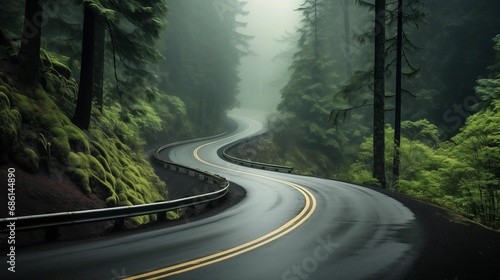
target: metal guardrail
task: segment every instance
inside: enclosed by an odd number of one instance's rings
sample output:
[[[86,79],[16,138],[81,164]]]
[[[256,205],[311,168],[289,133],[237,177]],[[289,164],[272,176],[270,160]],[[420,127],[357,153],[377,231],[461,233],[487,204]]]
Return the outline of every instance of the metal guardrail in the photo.
[[[247,144],[260,138],[264,137],[268,132],[263,133],[252,137],[246,138],[229,145],[223,149],[222,154],[225,159],[231,162],[239,165],[268,170],[283,172],[292,173],[294,168],[289,166],[276,165],[272,164],[251,161],[242,159],[229,155],[229,151],[243,144]]]
[[[215,191],[207,193],[169,201],[163,201],[147,204],[138,205],[76,211],[44,214],[15,217],[5,218],[0,218],[0,232],[9,232],[7,225],[15,223],[16,231],[20,231],[42,229],[47,229],[46,239],[52,240],[57,238],[57,227],[110,220],[115,220],[115,227],[123,224],[125,218],[151,214],[159,214],[159,220],[164,220],[168,211],[187,207],[208,202],[222,198],[227,194],[229,187],[229,182],[224,178],[218,175],[185,166],[160,159],[158,155],[161,151],[171,147],[189,142],[201,140],[201,138],[195,140],[183,141],[165,145],[156,150],[153,156],[154,160],[166,167],[175,167],[176,171],[187,170],[189,175],[193,175],[217,186]],[[209,138],[218,136],[206,137]]]

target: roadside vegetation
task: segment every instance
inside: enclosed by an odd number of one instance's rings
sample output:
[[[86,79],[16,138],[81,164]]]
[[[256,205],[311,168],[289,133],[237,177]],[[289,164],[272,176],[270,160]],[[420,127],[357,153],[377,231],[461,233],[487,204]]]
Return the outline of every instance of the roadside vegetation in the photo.
[[[453,9],[441,2],[425,3],[416,0],[406,1],[402,7],[404,34],[402,54],[396,53],[398,21],[397,1],[386,4],[386,40],[384,76],[386,80],[383,109],[373,107],[380,101],[374,100],[375,81],[374,76],[373,14],[381,1],[360,1],[360,6],[344,1],[340,6],[324,0],[305,0],[298,10],[304,16],[295,38],[295,51],[289,73],[289,81],[281,91],[282,99],[277,112],[270,123],[271,134],[252,147],[240,147],[239,154],[251,160],[295,166],[294,173],[325,177],[388,188],[444,206],[485,225],[496,229],[500,229],[500,49],[499,20],[493,11],[498,8],[498,1],[484,1],[477,5],[471,1],[461,0],[454,4]],[[403,88],[394,77],[398,69],[395,61],[402,56]],[[374,125],[374,119],[383,120],[384,126]],[[381,110],[386,112],[382,117],[373,113]],[[404,93],[398,101],[397,91]],[[378,145],[386,149],[373,149]],[[467,10],[467,17],[461,15]],[[382,143],[373,143],[382,139]]]
[[[155,173],[143,149],[183,139],[217,133],[225,128],[225,112],[235,106],[238,80],[236,70],[247,38],[237,37],[235,15],[244,11],[239,9],[229,9],[222,14],[217,7],[206,1],[170,1],[156,0],[140,2],[86,0],[82,1],[23,1],[9,0],[4,3],[0,18],[0,166],[15,166],[30,173],[35,177],[50,177],[53,186],[62,185],[63,180],[71,180],[88,198],[101,200],[108,207],[135,205],[170,199],[167,186]],[[137,225],[156,219],[156,214],[131,219]],[[200,32],[198,21],[214,28],[213,32]],[[60,201],[61,210],[74,210]],[[217,63],[206,58],[225,57]],[[174,212],[170,212],[168,218],[179,217]],[[211,69],[215,63],[218,69]]]
[[[157,177],[149,163],[138,147],[145,141],[137,134],[133,134],[137,129],[131,124],[119,121],[119,118],[109,118],[97,111],[92,119],[92,128],[87,131],[83,131],[72,123],[70,119],[64,112],[66,98],[76,94],[72,90],[76,85],[74,80],[51,74],[42,76],[45,86],[39,87],[32,91],[16,81],[10,76],[4,73],[0,75],[0,118],[2,123],[0,137],[2,148],[2,163],[13,161],[21,168],[33,174],[44,174],[51,177],[56,184],[68,176],[87,195],[94,194],[105,202],[108,207],[150,203],[155,201],[169,199],[166,184]],[[149,215],[132,219],[137,224],[149,222]]]

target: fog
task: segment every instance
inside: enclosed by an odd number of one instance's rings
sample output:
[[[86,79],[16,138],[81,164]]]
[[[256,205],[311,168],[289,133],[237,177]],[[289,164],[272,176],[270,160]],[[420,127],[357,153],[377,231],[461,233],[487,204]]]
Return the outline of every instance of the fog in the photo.
[[[247,2],[244,9],[250,13],[247,16],[238,18],[239,21],[246,22],[247,26],[237,31],[246,35],[255,36],[249,43],[251,51],[255,54],[241,58],[241,65],[239,69],[239,76],[241,80],[239,85],[240,93],[238,97],[242,108],[249,108],[270,111],[275,109],[280,100],[280,89],[287,83],[287,70],[290,65],[290,61],[283,61],[276,58],[281,52],[296,46],[277,41],[287,34],[287,32],[295,34],[297,28],[299,24],[301,15],[300,12],[295,11],[303,2],[303,0],[253,0]]]

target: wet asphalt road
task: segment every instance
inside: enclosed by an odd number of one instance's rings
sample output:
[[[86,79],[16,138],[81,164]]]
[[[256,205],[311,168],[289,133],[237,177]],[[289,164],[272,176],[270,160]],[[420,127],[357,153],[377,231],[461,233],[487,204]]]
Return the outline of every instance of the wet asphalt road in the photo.
[[[403,279],[418,255],[423,243],[422,231],[413,213],[401,203],[385,195],[366,188],[330,180],[253,169],[234,165],[224,161],[217,156],[217,150],[230,142],[259,132],[263,127],[259,122],[239,116],[233,116],[239,125],[237,130],[220,138],[187,144],[169,151],[167,156],[173,161],[219,174],[245,188],[248,194],[240,203],[217,215],[177,226],[108,239],[43,245],[34,250],[27,248],[18,252],[16,277],[7,279],[172,279],[247,279],[251,280],[282,279],[286,280],[313,279]],[[3,280],[5,275],[2,270],[0,276]]]

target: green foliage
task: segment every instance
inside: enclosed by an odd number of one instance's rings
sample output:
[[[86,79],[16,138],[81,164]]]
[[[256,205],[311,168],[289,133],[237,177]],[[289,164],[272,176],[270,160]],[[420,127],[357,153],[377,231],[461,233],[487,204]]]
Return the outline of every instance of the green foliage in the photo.
[[[161,133],[151,134],[153,133],[145,133],[147,139],[154,140],[160,137],[163,139],[178,139],[190,137],[194,135],[192,122],[188,121],[190,117],[188,111],[187,105],[179,97],[171,95],[163,94],[160,98],[159,102],[156,102],[151,105],[160,119],[162,120],[161,126]]]
[[[413,122],[405,122],[403,134],[413,136],[413,140],[402,136],[401,147],[401,173],[399,185],[394,187],[403,192],[445,206],[486,225],[496,228],[500,227],[500,131],[500,101],[494,100],[491,108],[469,117],[463,130],[447,143],[435,143],[435,126],[424,120]],[[351,166],[348,175],[345,179],[364,184],[370,184],[372,180],[370,167],[372,139],[368,137],[361,146],[361,150],[357,162]],[[392,128],[386,128],[386,146],[392,140],[393,132]],[[386,165],[390,166],[392,162],[392,151],[386,151]]]
[[[80,151],[85,153],[89,153],[89,142],[86,135],[84,134],[82,130],[78,129],[75,125],[71,124],[63,125],[63,129],[67,137],[69,145],[73,151]]]
[[[63,63],[59,61],[56,55],[45,50],[41,50],[41,57],[40,57],[42,65],[42,73],[45,74],[51,73],[49,74],[56,75],[51,79],[47,79],[51,84],[53,89],[53,82],[50,80],[55,80],[56,78],[63,77],[68,81],[71,77],[71,70]],[[52,90],[51,92],[56,92],[56,90]]]
[[[411,122],[413,121],[403,121],[401,124],[402,135],[411,140],[423,142],[428,144],[433,145],[439,142],[439,133],[438,129],[436,125],[432,124],[426,119],[422,119],[417,121]]]
[[[65,165],[67,168],[58,168],[57,172],[65,171],[69,178],[77,184],[85,194],[94,194],[106,202],[108,206],[143,204],[168,199],[168,194],[165,183],[159,179],[140,149],[134,150],[120,140],[116,132],[126,133],[132,126],[122,121],[122,131],[115,129],[114,123],[97,113],[93,121],[94,128],[86,133],[74,126],[65,114],[54,101],[60,91],[48,92],[43,88],[39,87],[35,91],[23,94],[16,90],[17,83],[0,74],[0,124],[3,160],[13,159],[20,167],[31,172],[37,172],[40,163],[50,165],[52,161],[58,161],[60,167]],[[140,146],[133,141],[140,140],[140,130],[149,124],[145,122],[135,122],[137,138],[129,137],[130,146]],[[63,77],[49,81],[57,88],[62,86],[61,79],[67,79]],[[148,105],[144,103],[141,108],[146,115],[154,113],[151,107],[144,109]],[[137,223],[142,223],[150,221],[150,217],[140,217],[133,220]],[[24,115],[29,116],[29,120],[23,119]],[[155,123],[155,130],[160,124]],[[122,193],[122,201],[118,195]]]
[[[496,52],[496,62],[488,68],[492,71],[489,78],[479,79],[477,81],[477,85],[475,88],[476,93],[481,97],[481,102],[472,106],[476,110],[484,110],[489,107],[491,107],[494,100],[500,99],[500,34],[493,39],[495,44],[494,49]]]
[[[331,46],[345,46],[344,38],[331,32],[331,27],[344,23],[339,21],[343,17],[337,6],[330,1],[317,0],[319,1],[305,1],[298,10],[302,12],[302,25],[298,31],[300,37],[297,43],[297,51],[293,57],[288,83],[281,90],[282,99],[277,109],[283,114],[288,115],[287,124],[282,130],[278,132],[277,138],[286,146],[297,146],[318,157],[316,168],[322,176],[329,176],[335,169],[339,169],[347,162],[352,161],[362,140],[369,132],[368,127],[361,123],[369,121],[364,111],[357,112],[352,117],[350,122],[332,126],[329,119],[332,107],[348,106],[347,102],[349,98],[343,98],[336,100],[336,104],[331,104],[331,101],[339,90],[342,81],[346,79],[345,64],[340,65],[338,61],[345,61],[344,54]],[[293,166],[302,165],[298,162],[294,162]]]

